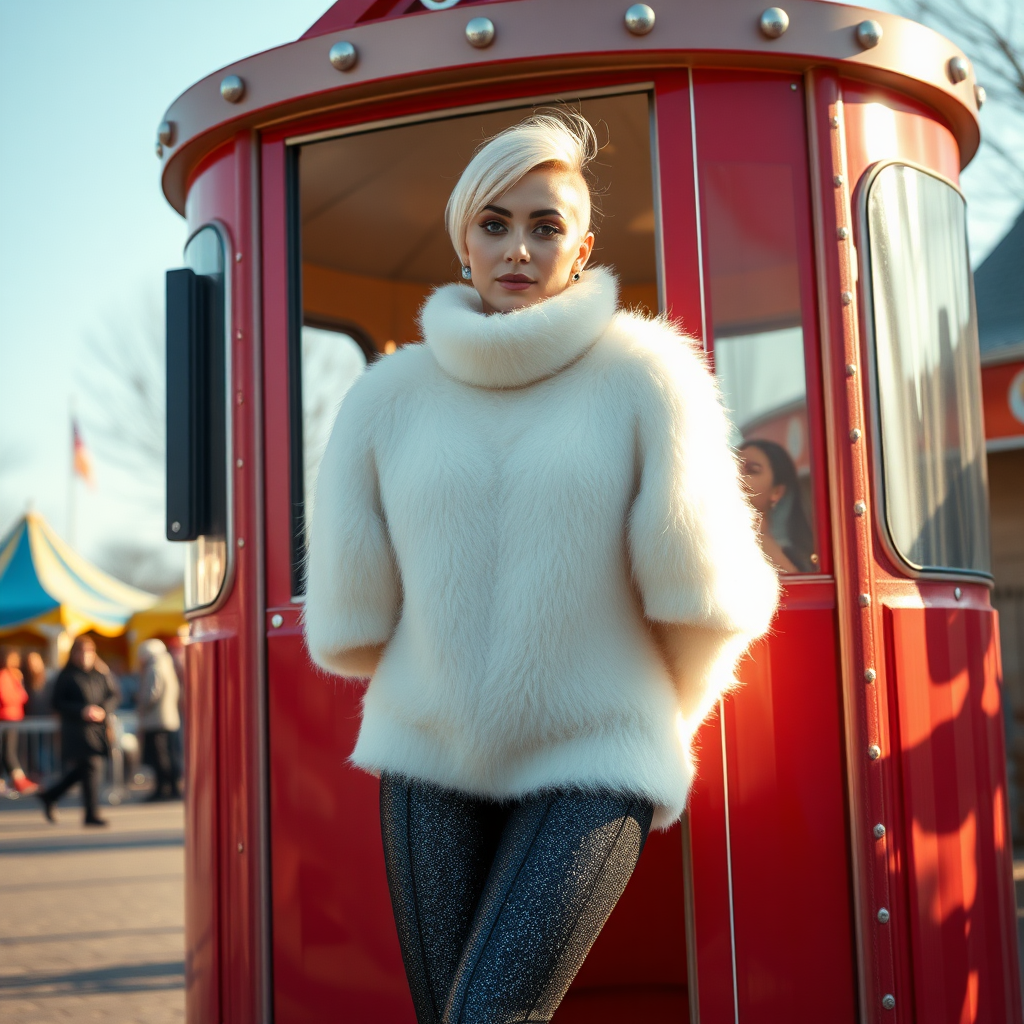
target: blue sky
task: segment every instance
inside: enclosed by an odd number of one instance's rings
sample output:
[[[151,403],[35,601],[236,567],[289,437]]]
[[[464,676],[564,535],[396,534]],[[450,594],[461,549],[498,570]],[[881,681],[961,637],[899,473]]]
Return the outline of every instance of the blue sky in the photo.
[[[31,0],[0,0],[0,383],[0,532],[31,502],[63,534],[68,527],[69,408],[76,404],[89,442],[83,379],[90,351],[88,340],[161,320],[163,271],[180,264],[185,224],[161,196],[154,148],[155,130],[171,100],[199,78],[240,57],[295,39],[327,9],[330,0]],[[94,558],[106,543],[126,538],[161,545],[162,511],[151,480],[142,498],[136,480],[96,457],[97,486],[92,492],[78,484],[77,544]],[[998,190],[999,167],[981,160],[965,174],[964,185],[972,204],[971,242],[976,259],[997,241],[1017,213],[1017,201]]]

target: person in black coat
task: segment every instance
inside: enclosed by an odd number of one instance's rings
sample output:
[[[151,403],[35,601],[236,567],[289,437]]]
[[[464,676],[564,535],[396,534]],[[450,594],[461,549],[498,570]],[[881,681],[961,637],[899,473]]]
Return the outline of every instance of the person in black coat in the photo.
[[[86,825],[104,826],[108,823],[98,815],[98,796],[105,761],[110,752],[107,717],[119,706],[121,695],[117,684],[111,675],[98,670],[95,644],[91,638],[83,635],[76,638],[71,650],[68,663],[55,680],[53,695],[53,708],[61,716],[63,760],[70,768],[58,782],[37,794],[42,801],[47,821],[56,822],[55,806],[60,797],[77,782],[82,783]]]

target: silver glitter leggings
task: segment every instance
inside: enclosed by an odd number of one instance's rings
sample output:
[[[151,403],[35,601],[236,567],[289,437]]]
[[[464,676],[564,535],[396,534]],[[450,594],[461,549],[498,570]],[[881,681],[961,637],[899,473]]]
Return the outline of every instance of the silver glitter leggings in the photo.
[[[621,794],[555,790],[503,805],[384,773],[381,779],[381,823],[387,874],[402,953],[419,1024],[508,1024],[550,1021],[637,865],[651,822],[654,808],[648,800]]]

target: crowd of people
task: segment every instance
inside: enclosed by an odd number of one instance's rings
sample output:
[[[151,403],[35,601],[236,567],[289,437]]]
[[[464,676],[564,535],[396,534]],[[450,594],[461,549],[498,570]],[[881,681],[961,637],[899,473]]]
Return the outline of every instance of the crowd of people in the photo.
[[[99,813],[100,788],[111,752],[125,742],[115,727],[116,714],[122,706],[122,688],[114,674],[97,654],[94,638],[85,633],[75,638],[65,667],[48,672],[39,651],[20,652],[16,647],[0,647],[0,762],[14,794],[39,798],[46,820],[55,823],[57,802],[76,784],[81,785],[85,825],[102,827],[107,821]],[[155,786],[148,800],[179,799],[181,774],[180,742],[180,684],[174,660],[163,642],[153,638],[142,643],[139,649],[139,676],[133,704],[137,717],[137,737],[141,741],[142,761],[154,771]],[[22,730],[14,725],[29,716],[55,716],[59,721],[62,773],[44,789],[31,775],[42,775],[55,765],[37,764],[25,770],[19,758],[19,738]],[[0,793],[8,788],[0,777]]]

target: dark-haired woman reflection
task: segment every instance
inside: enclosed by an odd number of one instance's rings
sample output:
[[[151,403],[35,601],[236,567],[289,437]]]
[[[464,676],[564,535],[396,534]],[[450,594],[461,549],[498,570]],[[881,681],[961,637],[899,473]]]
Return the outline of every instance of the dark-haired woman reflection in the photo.
[[[761,540],[764,551],[780,571],[788,573],[805,573],[815,571],[813,533],[802,503],[796,467],[789,453],[779,444],[770,440],[753,438],[745,441],[739,447],[742,457],[742,473],[750,493],[751,502],[761,514]]]

